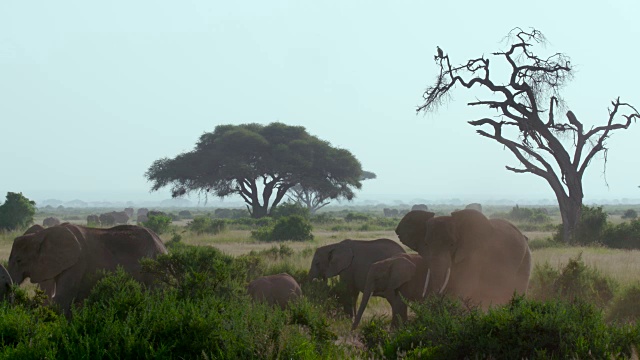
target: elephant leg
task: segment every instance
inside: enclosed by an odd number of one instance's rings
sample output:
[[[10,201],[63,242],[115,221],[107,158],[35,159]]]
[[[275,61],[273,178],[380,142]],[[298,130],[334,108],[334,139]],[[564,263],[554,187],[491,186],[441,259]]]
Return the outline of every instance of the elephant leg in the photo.
[[[390,301],[392,308],[392,315],[391,328],[397,328],[401,319],[404,323],[407,319],[407,306],[398,292],[390,296]]]

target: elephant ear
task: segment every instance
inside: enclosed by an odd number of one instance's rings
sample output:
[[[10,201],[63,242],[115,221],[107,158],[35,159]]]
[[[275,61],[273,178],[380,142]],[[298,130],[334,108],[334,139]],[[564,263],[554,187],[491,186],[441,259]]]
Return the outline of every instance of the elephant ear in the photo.
[[[395,231],[399,238],[400,242],[412,249],[417,252],[420,247],[424,245],[426,234],[426,229],[427,221],[435,216],[435,214],[431,212],[420,210],[413,210],[406,214],[401,220],[395,230]]]
[[[493,227],[489,220],[479,211],[472,209],[466,209],[452,212],[451,216],[453,225],[450,230],[452,234],[457,240],[454,256],[454,263],[458,263],[470,257],[474,251],[490,240],[494,232]]]
[[[35,236],[37,237],[36,241],[40,241],[41,243],[33,265],[30,272],[31,283],[39,283],[53,278],[63,271],[77,263],[80,257],[81,251],[81,247],[75,235],[68,229],[62,226],[56,226],[39,232]]]
[[[333,277],[337,275],[345,269],[351,264],[353,257],[353,252],[351,248],[346,246],[340,246],[330,251],[329,256],[329,265],[327,269],[326,277],[328,278]]]
[[[408,259],[403,256],[388,260],[392,262],[388,273],[389,274],[388,289],[397,289],[407,282],[411,280],[415,273],[416,269],[416,265]]]

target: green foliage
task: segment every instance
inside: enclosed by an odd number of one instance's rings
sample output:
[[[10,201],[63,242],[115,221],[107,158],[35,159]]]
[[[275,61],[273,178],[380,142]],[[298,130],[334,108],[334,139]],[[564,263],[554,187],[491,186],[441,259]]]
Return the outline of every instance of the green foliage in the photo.
[[[618,285],[611,279],[601,274],[597,269],[586,266],[581,258],[581,253],[577,256],[570,259],[563,269],[559,271],[553,268],[547,263],[540,265],[536,265],[530,281],[528,296],[539,300],[560,299],[564,301],[580,301],[589,302],[599,307],[604,307],[610,303],[614,296],[615,291]]]
[[[579,245],[587,245],[596,244],[601,242],[602,235],[605,230],[607,223],[607,214],[602,207],[590,207],[583,204],[579,221],[573,235],[572,243]],[[560,225],[554,237],[557,240],[562,239],[562,225]]]
[[[636,219],[638,216],[637,211],[633,209],[627,209],[629,210],[625,210],[622,216],[622,219]]]
[[[308,241],[313,240],[312,226],[308,220],[298,215],[280,217],[272,226],[266,226],[250,232],[252,237],[260,241],[282,241],[286,240],[299,241]]]
[[[309,209],[299,204],[295,203],[286,203],[276,206],[278,207],[273,208],[270,215],[276,219],[287,216],[296,215],[300,216],[306,219],[310,219],[310,213]]]
[[[636,283],[624,289],[615,299],[608,313],[607,318],[608,321],[619,323],[637,323],[640,318],[640,307],[637,305],[640,304],[640,284]]]
[[[222,232],[226,230],[227,221],[223,219],[213,219],[207,216],[196,216],[187,226],[189,230],[198,234],[204,234],[202,233],[211,234],[217,234]]]
[[[344,217],[345,221],[350,222],[363,221],[361,222],[367,221],[371,218],[369,215],[360,213],[350,212]]]
[[[224,254],[214,247],[205,247],[191,246],[180,243],[176,243],[171,246],[171,253],[158,256],[157,259],[142,259],[143,270],[156,276],[158,281],[169,287],[177,290],[180,297],[187,298],[202,297],[213,294],[224,297],[232,295],[242,291],[240,285],[244,280],[246,269],[241,267],[245,263],[235,262],[233,257]]]
[[[150,215],[147,221],[143,222],[142,225],[157,233],[158,234],[162,234],[168,231],[170,226],[172,222],[172,218],[170,216],[162,215]]]
[[[329,224],[338,221],[336,217],[329,213],[315,213],[310,219],[313,224]]]
[[[640,249],[640,220],[633,220],[629,222],[624,222],[616,225],[612,224],[609,224],[602,233],[602,244],[610,248],[629,249]]]
[[[639,339],[637,330],[630,327],[616,327],[608,326],[603,319],[602,313],[592,305],[581,302],[542,302],[516,297],[506,306],[492,308],[486,314],[479,309],[469,308],[458,302],[449,299],[432,296],[421,304],[411,304],[416,316],[401,326],[399,330],[384,344],[384,355],[388,358],[404,357],[409,358],[444,359],[489,359],[521,359],[616,358],[620,356],[630,356],[632,346],[636,346]],[[373,341],[374,347],[379,342]]]
[[[530,208],[520,207],[517,205],[507,213],[500,212],[492,214],[491,218],[504,218],[515,222],[522,223],[527,223],[533,225],[547,224],[551,222],[551,218],[547,213],[546,209],[536,208]]]
[[[36,211],[35,206],[35,202],[28,199],[20,193],[7,192],[5,203],[0,206],[0,230],[4,230],[9,231],[23,229],[25,228],[33,222],[33,217]]]
[[[195,191],[209,193],[221,198],[233,195],[242,195],[252,212],[252,217],[259,218],[267,215],[273,207],[277,206],[289,189],[297,184],[326,193],[350,199],[354,196],[353,190],[361,187],[361,178],[363,171],[360,163],[348,150],[332,147],[329,143],[309,134],[304,127],[287,125],[278,122],[265,125],[255,123],[235,125],[217,125],[213,132],[204,133],[196,144],[195,150],[177,155],[174,159],[165,158],[157,160],[151,165],[145,174],[146,178],[153,183],[152,192],[170,185],[173,198]],[[260,203],[257,199],[261,199],[265,203]]]

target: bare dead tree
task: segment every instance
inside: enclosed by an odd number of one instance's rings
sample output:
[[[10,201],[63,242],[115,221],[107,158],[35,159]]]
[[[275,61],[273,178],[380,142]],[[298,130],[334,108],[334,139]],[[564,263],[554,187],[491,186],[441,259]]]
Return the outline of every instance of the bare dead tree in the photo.
[[[509,170],[516,173],[532,173],[545,179],[554,191],[558,201],[563,223],[563,240],[570,243],[579,221],[584,196],[582,182],[585,171],[596,154],[602,153],[606,164],[608,149],[606,141],[614,130],[626,129],[640,117],[638,111],[631,105],[620,101],[619,97],[612,101],[605,124],[587,129],[571,110],[566,112],[566,121],[556,116],[555,107],[562,102],[559,91],[574,74],[569,58],[565,54],[556,53],[546,58],[536,55],[532,49],[537,45],[543,45],[546,41],[542,33],[535,29],[525,30],[515,27],[507,37],[509,50],[501,52],[493,52],[493,56],[504,61],[510,70],[508,81],[496,83],[494,74],[490,73],[489,58],[482,57],[470,60],[458,66],[452,66],[448,55],[438,47],[434,60],[441,70],[435,81],[423,94],[424,102],[417,108],[417,112],[430,112],[450,98],[450,93],[458,84],[468,89],[478,87],[490,90],[492,94],[488,99],[467,103],[471,106],[486,106],[499,112],[495,119],[487,118],[467,122],[474,126],[486,126],[475,132],[503,145],[514,154],[522,166],[517,167],[505,166]],[[543,105],[548,103],[548,108],[544,110]],[[567,144],[569,138],[574,141]]]

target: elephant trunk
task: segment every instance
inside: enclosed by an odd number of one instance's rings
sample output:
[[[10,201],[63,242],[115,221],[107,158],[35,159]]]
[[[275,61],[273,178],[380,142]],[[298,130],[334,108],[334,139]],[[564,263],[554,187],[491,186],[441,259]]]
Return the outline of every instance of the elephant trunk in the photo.
[[[425,286],[424,292],[436,293],[441,294],[445,291],[449,281],[451,269],[451,258],[448,256],[440,256],[442,257],[435,258],[428,262],[432,265],[430,265],[425,283],[428,282]]]
[[[17,267],[14,263],[10,261],[7,270],[9,275],[14,284],[20,285],[24,280],[25,279],[24,272],[17,268]]]

